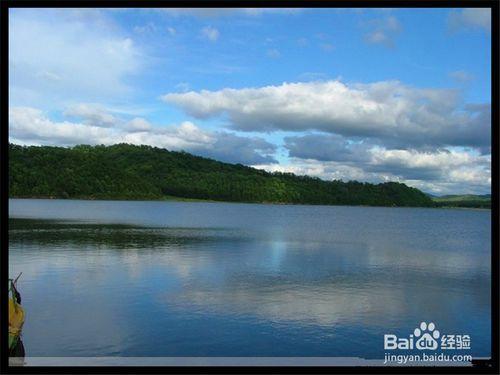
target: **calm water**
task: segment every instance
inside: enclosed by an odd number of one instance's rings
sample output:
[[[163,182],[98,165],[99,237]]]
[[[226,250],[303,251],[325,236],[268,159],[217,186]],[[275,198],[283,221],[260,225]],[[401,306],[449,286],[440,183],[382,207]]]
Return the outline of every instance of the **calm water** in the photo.
[[[407,337],[421,321],[433,321],[442,333],[470,335],[473,356],[490,357],[490,211],[439,209],[257,205],[214,203],[90,201],[52,200],[9,200],[9,271],[11,276],[23,271],[19,286],[28,315],[23,332],[27,356],[306,356],[383,358],[383,334],[392,333]]]

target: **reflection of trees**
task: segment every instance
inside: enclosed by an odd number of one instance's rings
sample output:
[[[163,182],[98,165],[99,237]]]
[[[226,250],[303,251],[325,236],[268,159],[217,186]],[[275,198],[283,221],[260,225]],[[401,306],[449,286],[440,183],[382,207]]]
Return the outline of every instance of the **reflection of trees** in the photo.
[[[63,245],[68,248],[90,246],[101,247],[105,246],[114,249],[150,249],[168,246],[184,246],[198,244],[213,243],[221,240],[228,241],[238,241],[239,239],[234,232],[225,231],[221,229],[177,228],[151,228],[128,225],[107,224],[63,223],[49,220],[9,219],[9,243],[13,245],[23,244],[47,246],[58,246]]]

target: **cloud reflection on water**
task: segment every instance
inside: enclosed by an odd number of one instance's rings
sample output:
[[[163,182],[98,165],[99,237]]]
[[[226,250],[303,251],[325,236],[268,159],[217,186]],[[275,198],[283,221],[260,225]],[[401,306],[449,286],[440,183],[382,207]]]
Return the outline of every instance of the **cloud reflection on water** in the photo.
[[[243,323],[262,324],[295,332],[321,329],[324,340],[330,340],[337,335],[345,335],[345,327],[361,327],[364,335],[405,327],[420,319],[432,319],[454,328],[463,324],[456,313],[458,305],[472,322],[481,320],[489,310],[489,253],[479,251],[474,254],[463,248],[448,252],[445,247],[429,248],[426,241],[416,242],[410,247],[404,246],[408,239],[392,237],[369,243],[362,235],[349,240],[341,236],[335,242],[327,235],[300,241],[295,233],[288,233],[281,228],[272,233],[266,231],[259,234],[246,230],[207,228],[151,228],[136,226],[50,222],[46,221],[11,220],[10,243],[11,252],[10,273],[23,272],[28,301],[37,301],[31,294],[52,286],[58,294],[31,308],[40,317],[40,321],[27,323],[35,342],[42,342],[43,338],[60,336],[70,343],[73,336],[80,336],[71,353],[91,353],[93,349],[85,346],[99,330],[103,332],[114,331],[94,345],[104,353],[121,353],[127,348],[133,351],[135,341],[139,340],[141,325],[150,325],[137,319],[145,308],[155,310],[156,330],[170,334],[173,324],[182,324],[182,316],[223,317]],[[65,303],[63,318],[70,322],[80,320],[80,327],[53,329],[50,334],[39,327],[53,327],[54,307]],[[342,338],[353,344],[365,336]],[[52,343],[47,350],[56,350]],[[217,330],[216,335],[228,335]]]

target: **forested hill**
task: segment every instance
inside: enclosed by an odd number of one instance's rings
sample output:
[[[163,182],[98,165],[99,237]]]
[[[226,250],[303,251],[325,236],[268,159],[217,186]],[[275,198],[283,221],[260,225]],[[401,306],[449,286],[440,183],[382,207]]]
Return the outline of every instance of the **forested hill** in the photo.
[[[473,195],[470,194],[466,195],[447,195],[439,197],[431,197],[437,206],[442,207],[459,207],[482,208],[491,208],[491,194],[479,195]]]
[[[239,202],[263,202],[305,204],[396,206],[434,206],[434,202],[419,190],[400,183],[390,182],[376,185],[358,182],[326,181],[316,178],[284,173],[271,173],[238,164],[228,164],[182,152],[174,152],[148,146],[121,144],[110,146],[93,146],[81,145],[70,148],[23,146],[9,144],[9,197],[83,198],[88,199],[163,199],[170,196],[176,197]]]

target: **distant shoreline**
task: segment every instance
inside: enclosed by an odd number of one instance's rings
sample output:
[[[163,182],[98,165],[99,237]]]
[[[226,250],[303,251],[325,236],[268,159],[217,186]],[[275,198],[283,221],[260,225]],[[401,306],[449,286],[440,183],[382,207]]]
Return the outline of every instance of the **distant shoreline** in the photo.
[[[163,199],[140,199],[106,198],[72,198],[50,197],[35,197],[9,197],[9,199],[29,200],[28,199],[53,200],[66,200],[89,201],[111,201],[134,202],[175,202],[198,203],[228,203],[233,204],[274,205],[283,206],[287,205],[292,206],[326,206],[337,207],[335,206],[344,207],[373,207],[396,208],[418,208],[441,209],[479,210],[484,211],[488,211],[492,208],[478,207],[443,206],[427,207],[429,206],[395,206],[357,205],[311,204],[307,204],[286,202],[245,202],[213,200],[192,198],[187,198],[171,196],[167,196]]]
[[[9,144],[9,191],[12,197],[84,198],[164,200],[168,197],[185,197],[202,201],[209,200],[235,202],[270,203],[277,204],[284,202],[294,204],[432,207],[436,205],[428,195],[418,189],[397,181],[374,183],[356,181],[326,180],[317,177],[279,172],[270,172],[239,164],[226,163],[190,154],[142,145],[118,144],[107,146],[78,145],[71,148],[40,146],[24,146]]]

